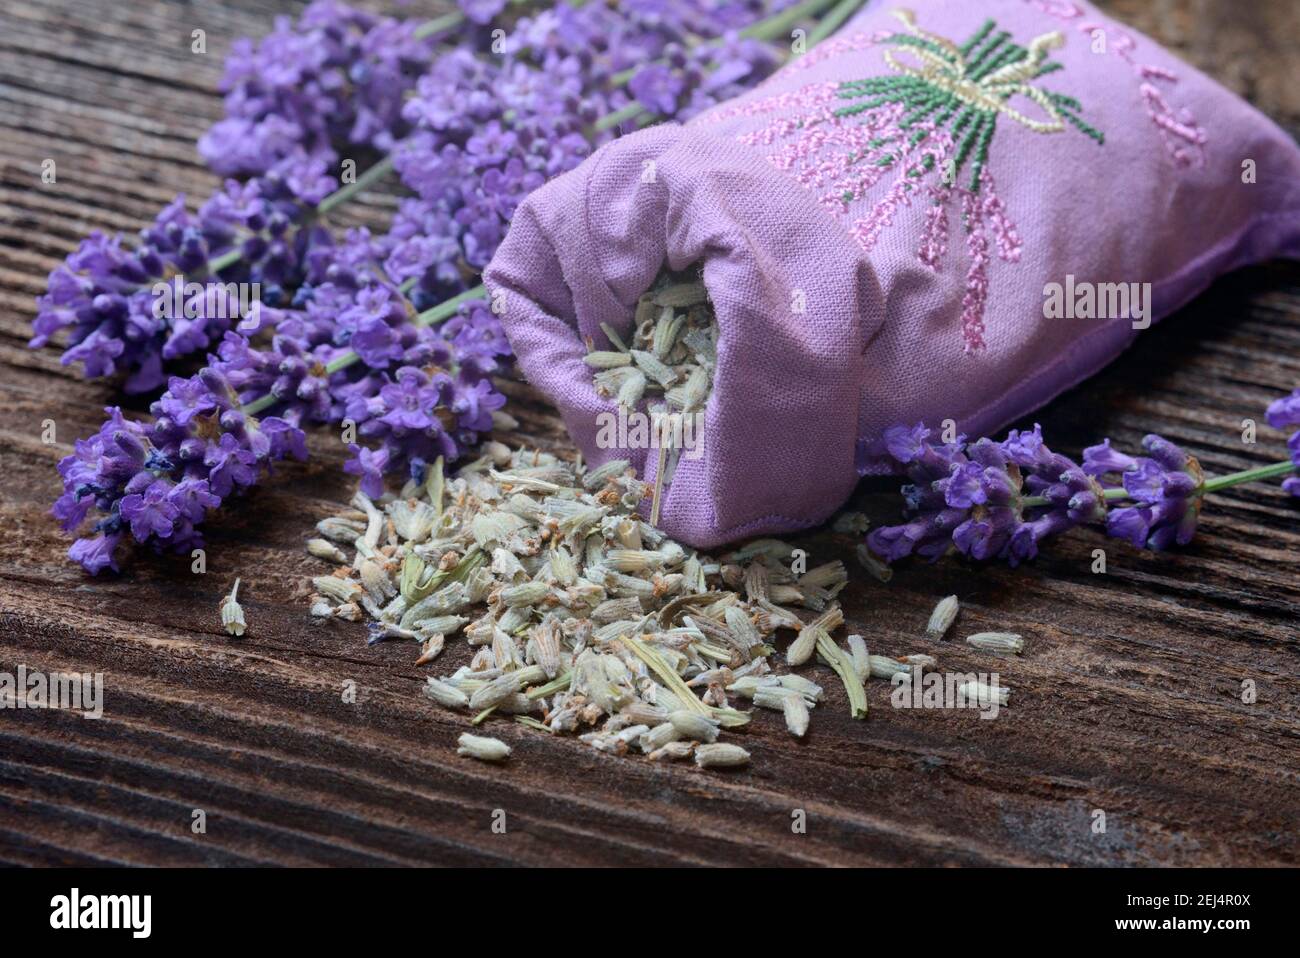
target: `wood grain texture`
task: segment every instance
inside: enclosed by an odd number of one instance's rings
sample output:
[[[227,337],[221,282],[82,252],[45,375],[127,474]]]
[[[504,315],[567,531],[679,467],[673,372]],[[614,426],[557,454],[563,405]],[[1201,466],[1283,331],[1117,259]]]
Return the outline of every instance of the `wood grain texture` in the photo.
[[[854,723],[829,671],[818,676],[830,690],[803,744],[790,739],[775,713],[760,713],[742,740],[754,755],[750,769],[718,774],[605,756],[578,742],[501,723],[489,728],[516,748],[510,763],[489,768],[453,753],[466,720],[428,704],[410,647],[365,645],[362,626],[309,619],[302,580],[320,567],[301,550],[307,531],[351,492],[333,436],[313,435],[311,464],[288,467],[212,527],[207,575],[190,575],[187,564],[140,557],[122,577],[89,580],[63,558],[68,544],[46,513],[59,485],[54,466],[75,438],[92,433],[116,392],[59,366],[56,349],[29,352],[24,345],[44,277],[88,229],[137,229],[179,189],[201,197],[216,183],[196,159],[193,139],[220,114],[220,60],[233,37],[266,33],[274,12],[296,12],[297,4],[9,0],[0,11],[0,670],[105,672],[105,718],[96,722],[58,711],[0,709],[0,862],[18,864],[306,865],[507,864],[746,865],[987,864],[1299,864],[1300,685],[1296,631],[1300,599],[1300,508],[1273,484],[1234,489],[1216,498],[1193,547],[1172,556],[1140,553],[1085,532],[1063,540],[1030,568],[904,567],[888,587],[856,574],[844,602],[848,625],[880,653],[933,652],[945,669],[1001,671],[1013,701],[995,722],[968,711],[899,711],[889,707],[887,683],[869,683],[870,719]],[[1035,416],[1062,451],[1074,453],[1105,434],[1127,447],[1152,430],[1185,444],[1214,475],[1277,459],[1283,437],[1263,426],[1257,446],[1241,443],[1240,423],[1300,381],[1300,268],[1278,263],[1233,275],[1147,335],[1110,369]],[[1149,5],[1114,0],[1117,12],[1247,93],[1295,131],[1294,85],[1243,79],[1207,36],[1205,24],[1241,8],[1228,0],[1185,0]],[[954,635],[1007,629],[1027,636],[1028,654],[1011,662],[918,637],[934,601],[955,592],[964,604]],[[568,449],[559,421],[523,384],[507,383],[523,442]],[[242,640],[220,632],[217,604],[237,574],[250,628]],[[1292,54],[1259,36],[1228,48],[1252,51],[1251,76],[1276,78]],[[821,531],[797,539],[815,561],[852,557],[852,541]],[[336,222],[381,225],[394,200],[375,195],[342,211]],[[871,483],[855,499],[878,521],[893,518],[896,496],[889,483]],[[1254,23],[1283,24],[1293,6],[1259,2]],[[441,674],[469,658],[455,642],[435,665]],[[58,186],[39,185],[42,158],[58,159]],[[208,30],[209,56],[188,53],[193,28]],[[1090,573],[1091,550],[1107,547],[1109,574]],[[807,835],[791,834],[791,810],[807,811]],[[42,420],[56,420],[58,445],[41,443]],[[207,834],[190,832],[192,810],[207,812]],[[491,832],[492,810],[506,811],[507,834]],[[1243,704],[1242,681],[1255,682],[1259,700]],[[1092,831],[1095,809],[1106,812],[1106,833]],[[354,705],[341,696],[347,682],[360,690]]]

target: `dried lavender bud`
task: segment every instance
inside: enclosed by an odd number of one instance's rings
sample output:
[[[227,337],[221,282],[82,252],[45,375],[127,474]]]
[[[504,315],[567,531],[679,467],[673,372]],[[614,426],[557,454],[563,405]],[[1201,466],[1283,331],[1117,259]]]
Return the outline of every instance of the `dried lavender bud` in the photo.
[[[687,740],[671,741],[649,753],[648,759],[652,761],[671,760],[676,760],[690,757],[695,748],[695,742]]]
[[[424,689],[424,694],[437,703],[448,708],[466,708],[469,704],[469,699],[462,690],[429,676]]]
[[[837,514],[832,523],[832,528],[834,532],[847,535],[862,536],[866,534],[870,528],[870,520],[866,515],[860,512],[847,511]]]
[[[814,703],[820,701],[824,694],[823,688],[800,674],[786,674],[779,677],[779,683],[785,688],[797,692],[810,702]]]
[[[780,711],[784,711],[786,699],[793,697],[803,698],[799,692],[785,687],[779,684],[763,686],[754,689],[752,695],[752,702],[756,707]]]
[[[683,733],[671,722],[665,721],[656,725],[641,736],[640,745],[642,751],[648,754],[661,749],[670,743],[682,739]]]
[[[817,647],[819,639],[828,635],[823,628],[810,624],[804,627],[788,648],[786,654],[786,664],[792,667],[802,665],[809,661]]]
[[[959,603],[956,595],[950,595],[939,601],[930,616],[926,631],[929,638],[936,639],[942,639],[955,620],[959,610]]]
[[[846,639],[849,650],[850,660],[855,673],[863,683],[871,676],[870,658],[867,645],[861,635],[851,634]]]
[[[971,645],[982,650],[998,652],[1008,652],[1014,654],[1022,654],[1024,647],[1024,640],[1021,635],[1012,633],[986,632],[973,634],[967,637],[966,641]]]
[[[879,581],[886,583],[892,579],[893,571],[890,567],[875,556],[868,547],[867,543],[858,543],[855,547],[855,555],[860,565]]]
[[[748,764],[751,756],[746,750],[738,746],[726,743],[699,744],[695,750],[695,761],[700,768],[720,767],[736,767]]]
[[[697,741],[710,743],[716,741],[718,734],[718,727],[715,721],[694,712],[683,710],[679,710],[671,713],[668,720],[676,730],[684,736]]]
[[[996,687],[980,681],[966,681],[958,685],[957,691],[969,700],[975,701],[982,705],[989,705],[996,701],[1001,706],[1007,705],[1010,689],[1000,685]]]
[[[223,627],[228,634],[238,637],[245,635],[246,625],[243,610],[237,600],[237,595],[241,580],[237,578],[231,593],[223,599],[221,606],[221,618]]]
[[[464,733],[459,736],[457,754],[470,757],[483,761],[492,762],[504,761],[511,753],[511,748],[503,742],[495,738],[479,736],[468,733]]]
[[[783,703],[783,712],[788,730],[796,737],[803,737],[808,730],[810,719],[810,712],[803,696],[796,693],[786,694]]]
[[[348,561],[346,555],[334,544],[323,538],[307,540],[307,552],[315,557],[339,564],[344,564]]]

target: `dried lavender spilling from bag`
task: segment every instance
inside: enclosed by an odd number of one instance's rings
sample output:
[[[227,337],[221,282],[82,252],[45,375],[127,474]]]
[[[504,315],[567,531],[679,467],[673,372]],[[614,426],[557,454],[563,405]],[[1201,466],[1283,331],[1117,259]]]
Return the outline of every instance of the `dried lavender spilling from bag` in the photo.
[[[840,560],[793,572],[791,545],[763,538],[716,560],[679,544],[640,518],[636,510],[649,491],[622,460],[585,470],[545,453],[487,444],[484,456],[446,479],[439,461],[426,480],[377,501],[358,491],[349,510],[321,521],[307,551],[337,567],[313,579],[313,616],[369,622],[371,642],[409,643],[417,665],[437,666],[449,640],[466,642],[474,651],[467,665],[428,679],[424,694],[437,705],[472,716],[475,724],[511,720],[539,732],[576,734],[597,750],[658,760],[692,758],[703,768],[742,765],[750,758],[741,738],[720,742],[750,723],[753,708],[778,711],[791,735],[802,738],[824,696],[823,680],[839,681],[853,719],[868,715],[864,681],[934,668],[935,658],[921,653],[894,658],[869,652],[861,636],[848,636],[845,647],[832,637],[845,621],[837,600],[849,577]],[[510,749],[471,738],[460,754],[491,761],[505,760]]]
[[[905,8],[877,3],[754,90],[682,125],[665,124],[621,138],[527,198],[484,276],[522,371],[558,408],[578,446],[593,465],[624,458],[660,493],[651,506],[668,535],[697,548],[819,524],[841,506],[861,474],[890,467],[860,454],[896,423],[953,421],[962,434],[984,435],[1035,409],[1106,365],[1143,329],[1191,299],[1222,272],[1273,256],[1300,254],[1300,149],[1256,110],[1147,39],[1080,2],[916,0]],[[707,383],[692,447],[668,450],[644,436],[635,414],[681,413]],[[671,284],[697,282],[705,299],[666,316],[654,297]],[[689,326],[709,349],[667,361],[658,351]],[[1247,158],[1257,175],[1240,175]]]

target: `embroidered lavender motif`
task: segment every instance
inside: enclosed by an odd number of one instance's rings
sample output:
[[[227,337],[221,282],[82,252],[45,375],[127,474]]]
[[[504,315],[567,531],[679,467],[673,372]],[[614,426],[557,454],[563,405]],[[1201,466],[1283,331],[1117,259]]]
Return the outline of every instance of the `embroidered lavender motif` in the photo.
[[[1081,105],[1073,97],[1039,87],[1032,82],[1063,67],[1047,57],[1066,42],[1060,31],[1040,35],[1023,48],[989,19],[962,45],[918,28],[910,10],[895,10],[907,32],[854,35],[847,50],[879,44],[892,74],[845,82],[822,82],[713,113],[709,119],[780,112],[784,115],[737,139],[751,146],[779,146],[767,159],[818,195],[823,208],[840,217],[892,174],[892,180],[868,212],[848,225],[852,236],[870,251],[901,210],[922,196],[928,203],[916,256],[924,266],[937,273],[949,246],[949,206],[958,205],[966,236],[967,272],[960,324],[967,353],[984,349],[984,317],[989,290],[988,265],[993,254],[1006,263],[1018,263],[1023,245],[988,168],[989,151],[1000,117],[1040,134],[1060,133],[1070,126],[1102,145],[1105,136],[1080,118]]]

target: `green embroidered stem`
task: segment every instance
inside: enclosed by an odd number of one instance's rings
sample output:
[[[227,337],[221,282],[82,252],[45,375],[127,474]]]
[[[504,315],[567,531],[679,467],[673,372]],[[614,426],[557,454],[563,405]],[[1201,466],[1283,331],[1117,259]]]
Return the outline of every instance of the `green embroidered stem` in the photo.
[[[982,172],[987,160],[996,121],[996,114],[987,114],[981,121],[980,133],[975,149],[975,159],[973,164],[971,182],[969,188],[971,192],[979,192],[982,180]]]
[[[991,131],[994,120],[992,115],[985,113],[971,113],[978,117],[974,125],[962,140],[955,156],[953,166],[954,174],[962,170],[969,155],[975,148],[981,137],[981,131],[987,123]],[[977,187],[972,187],[973,191],[977,191]]]
[[[925,124],[906,140],[911,148],[923,141],[932,129],[946,129],[953,142],[952,164],[944,175],[949,184],[970,165],[969,192],[980,193],[999,114],[1006,113],[1009,120],[1041,133],[1058,133],[1068,124],[1101,145],[1105,136],[1079,117],[1080,103],[1068,95],[1026,86],[1028,81],[1063,68],[1061,63],[1044,59],[1046,51],[1060,43],[1060,36],[1049,34],[1035,39],[1028,47],[1015,43],[1008,31],[996,31],[995,21],[987,19],[956,52],[917,28],[910,14],[898,14],[911,32],[893,34],[880,41],[882,45],[923,51],[936,57],[917,65],[908,65],[886,58],[897,73],[843,82],[837,89],[838,98],[859,101],[834,110],[835,117],[848,118],[891,105],[903,108],[896,129],[906,131]],[[1037,120],[1005,105],[1017,94],[1032,100],[1046,117]],[[935,167],[935,157],[928,155],[906,173],[910,177],[920,177]],[[888,167],[899,161],[899,153],[875,159],[876,165]]]
[[[983,42],[996,26],[996,22],[991,18],[986,20],[971,38],[959,48],[963,58],[969,58],[971,51],[979,44]]]
[[[1004,42],[1010,38],[1010,33],[1003,31],[997,34],[972,58],[966,64],[967,76],[972,75]]]

